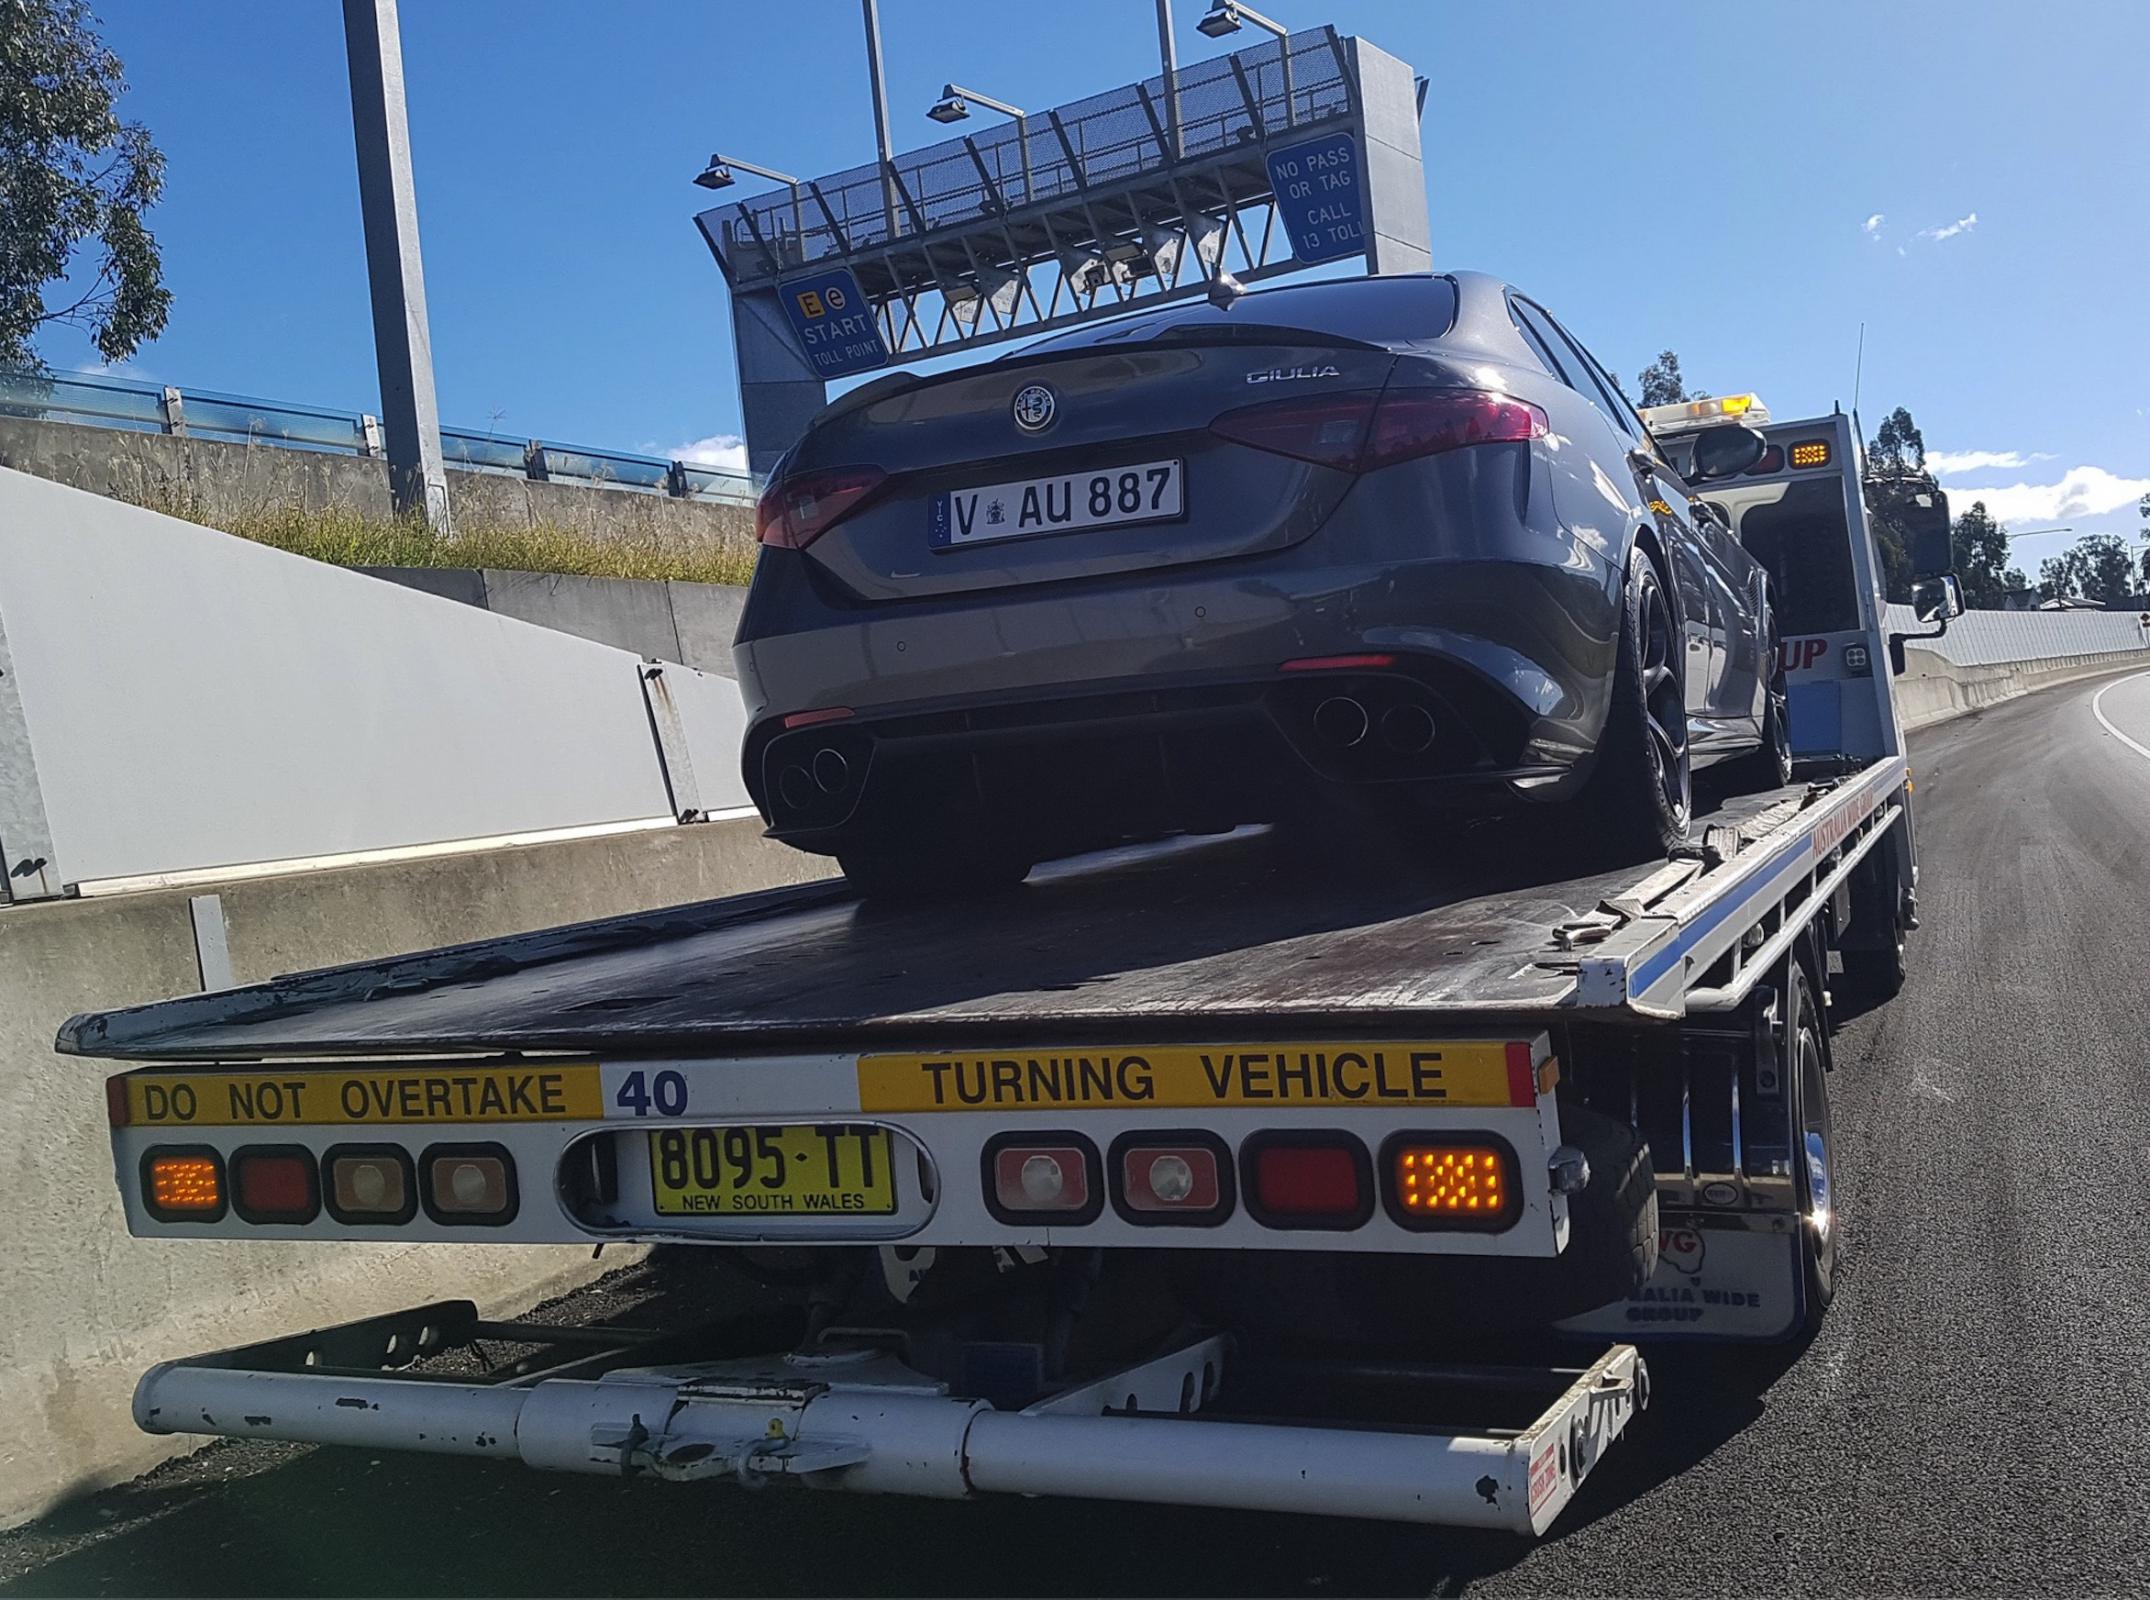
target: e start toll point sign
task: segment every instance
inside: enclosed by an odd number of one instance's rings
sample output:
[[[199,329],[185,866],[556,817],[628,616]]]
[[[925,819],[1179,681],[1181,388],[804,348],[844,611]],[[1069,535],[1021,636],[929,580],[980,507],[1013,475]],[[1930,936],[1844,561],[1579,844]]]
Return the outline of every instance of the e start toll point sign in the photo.
[[[826,380],[853,375],[884,366],[890,357],[874,311],[849,269],[834,269],[783,284],[777,291],[783,310],[815,375]]]

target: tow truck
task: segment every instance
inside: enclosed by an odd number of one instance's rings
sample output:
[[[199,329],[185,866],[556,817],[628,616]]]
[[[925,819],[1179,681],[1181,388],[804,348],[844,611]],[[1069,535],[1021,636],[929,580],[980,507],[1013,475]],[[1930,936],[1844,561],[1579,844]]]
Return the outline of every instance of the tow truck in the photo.
[[[1829,1100],[1831,993],[1893,993],[1916,912],[1911,799],[1854,418],[1774,422],[1751,396],[1656,411],[1660,444],[1728,415],[1764,431],[1764,459],[1707,499],[1769,567],[1781,605],[1797,782],[1703,805],[1691,847],[1670,859],[1606,871],[1489,818],[1418,863],[1264,830],[1155,843],[1059,864],[1009,896],[948,907],[862,904],[840,879],[326,970],[68,1021],[59,1049],[132,1064],[107,1082],[112,1146],[129,1229],[142,1238],[660,1245],[678,1271],[722,1261],[773,1296],[709,1324],[631,1329],[489,1321],[459,1300],[162,1363],[139,1380],[134,1416],[144,1430],[515,1458],[536,1468],[955,1497],[1022,1493],[1335,1514],[1543,1533],[1650,1399],[1640,1340],[1795,1341],[1817,1328],[1834,1290],[1842,1202]],[[1947,512],[1937,493],[1918,538],[1923,571],[1946,568]],[[1922,588],[1922,610],[1944,625],[1959,597],[1945,574]]]

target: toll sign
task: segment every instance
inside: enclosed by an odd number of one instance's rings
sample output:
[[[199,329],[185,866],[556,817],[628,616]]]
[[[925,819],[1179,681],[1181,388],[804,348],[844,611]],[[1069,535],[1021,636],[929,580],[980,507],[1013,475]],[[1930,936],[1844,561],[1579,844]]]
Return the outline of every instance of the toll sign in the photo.
[[[840,378],[881,367],[890,359],[875,313],[849,269],[834,269],[783,284],[777,291],[785,314],[815,375],[824,379]]]
[[[1285,227],[1294,258],[1302,263],[1317,263],[1363,254],[1366,248],[1363,168],[1354,134],[1342,131],[1266,153],[1266,161],[1280,219]]]

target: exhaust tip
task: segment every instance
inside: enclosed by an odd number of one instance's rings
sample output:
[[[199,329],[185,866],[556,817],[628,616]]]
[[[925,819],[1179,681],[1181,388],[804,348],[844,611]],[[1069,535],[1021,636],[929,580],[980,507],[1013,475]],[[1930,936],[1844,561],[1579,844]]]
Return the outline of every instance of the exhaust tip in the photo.
[[[811,778],[823,794],[835,796],[848,786],[850,779],[848,762],[838,750],[825,746],[813,756],[811,763]]]
[[[803,810],[813,806],[818,794],[817,786],[805,767],[795,765],[784,768],[779,775],[777,785],[779,795],[786,805],[795,810]]]
[[[1436,728],[1432,714],[1422,705],[1407,702],[1389,708],[1382,716],[1380,726],[1382,741],[1391,752],[1401,755],[1414,755],[1426,751],[1434,740]]]
[[[1365,739],[1369,726],[1368,714],[1360,702],[1348,696],[1333,696],[1317,706],[1313,718],[1313,727],[1317,737],[1333,748],[1344,749],[1355,747]]]

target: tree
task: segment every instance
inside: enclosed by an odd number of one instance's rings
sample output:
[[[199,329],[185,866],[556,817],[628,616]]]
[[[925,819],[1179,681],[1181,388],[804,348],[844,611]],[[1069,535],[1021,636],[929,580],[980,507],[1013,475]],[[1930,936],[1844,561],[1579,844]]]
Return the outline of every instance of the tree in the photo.
[[[1684,385],[1677,354],[1666,348],[1638,377],[1641,396],[1638,405],[1645,407],[1710,398],[1706,391],[1688,391]]]
[[[1867,451],[1867,485],[1868,517],[1884,572],[1886,598],[1893,602],[1908,603],[1913,579],[1908,533],[1901,509],[1914,493],[1936,487],[1926,470],[1923,437],[1907,409],[1900,406],[1885,417]]]
[[[2027,587],[2023,573],[2008,566],[2009,542],[2005,528],[1992,517],[1981,500],[1955,518],[1952,533],[1953,563],[1963,586],[1966,606],[1971,609],[2003,609],[2009,590]]]
[[[0,363],[44,367],[31,346],[40,329],[62,325],[84,330],[107,361],[123,360],[165,327],[171,296],[163,285],[158,247],[142,218],[161,193],[164,161],[142,124],[120,121],[114,107],[126,88],[121,61],[96,36],[85,0],[0,0]],[[68,277],[78,249],[94,240],[95,274],[62,306],[47,304],[45,286]]]
[[[2109,608],[2131,604],[2134,595],[2135,563],[2123,540],[2112,534],[2097,534],[2081,537],[2066,551],[2041,563],[2040,587],[2048,599],[2081,598]]]

